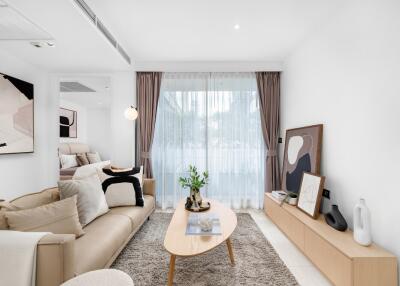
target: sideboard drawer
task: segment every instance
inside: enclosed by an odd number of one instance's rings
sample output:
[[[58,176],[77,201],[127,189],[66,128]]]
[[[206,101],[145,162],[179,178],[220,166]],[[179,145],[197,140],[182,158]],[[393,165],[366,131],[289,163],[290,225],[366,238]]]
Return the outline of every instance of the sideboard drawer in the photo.
[[[294,244],[302,250],[304,249],[304,224],[296,218],[292,216],[278,204],[270,198],[266,198],[265,203],[265,210],[267,214],[286,235]]]
[[[344,255],[338,250],[318,235],[309,229],[305,229],[305,248],[304,252],[315,265],[336,285],[344,286],[353,285],[352,276],[352,263],[351,259]]]

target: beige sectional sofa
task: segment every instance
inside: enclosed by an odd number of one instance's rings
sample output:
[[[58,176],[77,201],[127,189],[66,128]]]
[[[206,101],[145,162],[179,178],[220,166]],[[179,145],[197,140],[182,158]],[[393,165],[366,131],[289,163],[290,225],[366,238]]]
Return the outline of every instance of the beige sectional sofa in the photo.
[[[104,268],[108,268],[137,231],[149,217],[155,209],[155,183],[153,179],[144,179],[144,183],[143,187],[145,206],[141,207],[132,206],[111,208],[108,213],[99,217],[89,224],[84,228],[85,234],[77,239],[71,234],[51,234],[47,235],[40,240],[38,247],[37,255],[36,286],[57,286],[75,276],[88,271]],[[50,188],[39,193],[29,194],[11,201],[14,205],[24,208],[32,208],[59,200],[59,193],[58,188]]]

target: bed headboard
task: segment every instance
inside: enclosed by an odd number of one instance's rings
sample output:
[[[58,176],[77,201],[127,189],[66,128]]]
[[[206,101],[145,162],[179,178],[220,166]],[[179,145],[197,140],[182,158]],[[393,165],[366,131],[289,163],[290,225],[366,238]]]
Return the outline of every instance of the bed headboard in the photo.
[[[66,155],[71,155],[81,153],[85,153],[90,152],[90,149],[88,145],[83,143],[60,143],[59,148],[59,155],[63,154]]]

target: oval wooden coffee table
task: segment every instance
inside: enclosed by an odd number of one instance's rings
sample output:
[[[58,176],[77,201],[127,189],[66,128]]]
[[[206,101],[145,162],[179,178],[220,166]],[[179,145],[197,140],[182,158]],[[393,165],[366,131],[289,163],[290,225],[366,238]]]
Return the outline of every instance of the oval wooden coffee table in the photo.
[[[178,204],[168,228],[166,234],[164,242],[164,246],[171,255],[170,260],[170,266],[168,280],[168,285],[173,285],[174,270],[176,257],[179,256],[185,257],[199,255],[212,249],[226,241],[227,246],[231,263],[234,264],[234,258],[230,237],[237,225],[237,218],[235,212],[216,201],[208,200],[211,204],[211,209],[204,213],[214,213],[218,214],[220,220],[222,235],[205,236],[185,235],[188,219],[190,212],[184,209],[185,200],[181,200]]]

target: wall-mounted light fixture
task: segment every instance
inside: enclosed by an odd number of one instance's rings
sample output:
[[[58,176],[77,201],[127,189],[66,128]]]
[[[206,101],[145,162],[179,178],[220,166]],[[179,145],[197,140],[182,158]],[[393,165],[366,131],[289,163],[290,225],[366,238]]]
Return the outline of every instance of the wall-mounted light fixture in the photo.
[[[125,118],[129,120],[136,120],[138,116],[138,112],[134,106],[131,106],[127,108],[124,113]]]

